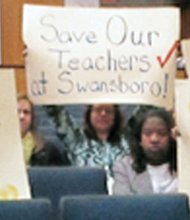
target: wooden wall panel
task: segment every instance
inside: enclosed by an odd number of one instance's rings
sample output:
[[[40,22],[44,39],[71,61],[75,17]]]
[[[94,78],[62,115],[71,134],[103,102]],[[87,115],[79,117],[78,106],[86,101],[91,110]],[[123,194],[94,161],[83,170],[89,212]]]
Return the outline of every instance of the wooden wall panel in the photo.
[[[188,3],[183,5],[181,9],[182,27],[182,38],[190,38],[190,2]]]
[[[104,6],[127,7],[138,7],[145,6],[147,7],[152,6],[156,7],[157,6],[167,6],[176,5],[180,4],[179,0],[101,0],[101,5]]]
[[[17,68],[13,69],[15,70],[15,78],[17,93],[20,94],[27,94],[27,90],[26,81],[25,69],[23,68]]]
[[[6,66],[22,66],[24,65],[24,61],[22,55],[23,46],[22,41],[22,35],[21,31],[22,25],[22,7],[24,3],[38,4],[45,5],[52,5],[63,6],[64,4],[64,0],[0,0],[1,10],[1,34],[2,40],[1,38],[2,61],[1,65]]]

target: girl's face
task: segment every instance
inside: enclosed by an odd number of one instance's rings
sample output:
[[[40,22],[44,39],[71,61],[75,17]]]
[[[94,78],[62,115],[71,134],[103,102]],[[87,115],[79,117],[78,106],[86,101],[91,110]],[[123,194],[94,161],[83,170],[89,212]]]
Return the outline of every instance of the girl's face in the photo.
[[[148,160],[152,162],[153,163],[162,163],[162,161],[166,160],[168,153],[169,147],[170,133],[165,123],[161,118],[154,116],[153,116],[146,119],[142,127],[141,136],[141,145]]]
[[[96,105],[92,106],[90,118],[91,123],[97,133],[109,133],[113,125],[115,116],[115,110],[113,105],[109,105],[103,104],[105,105],[101,104],[103,105]]]
[[[20,99],[18,102],[18,111],[20,123],[20,128],[22,137],[29,131],[32,121],[32,107],[29,101],[25,99]]]

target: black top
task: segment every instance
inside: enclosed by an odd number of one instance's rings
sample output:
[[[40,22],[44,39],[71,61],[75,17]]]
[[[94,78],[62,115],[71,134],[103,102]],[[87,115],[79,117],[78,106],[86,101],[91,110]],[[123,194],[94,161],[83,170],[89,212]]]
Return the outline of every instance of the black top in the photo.
[[[34,150],[30,160],[30,165],[33,166],[55,166],[66,165],[70,165],[70,164],[69,160],[65,151],[62,152],[62,155],[55,145],[49,142],[45,142],[44,147],[41,149],[37,151]]]

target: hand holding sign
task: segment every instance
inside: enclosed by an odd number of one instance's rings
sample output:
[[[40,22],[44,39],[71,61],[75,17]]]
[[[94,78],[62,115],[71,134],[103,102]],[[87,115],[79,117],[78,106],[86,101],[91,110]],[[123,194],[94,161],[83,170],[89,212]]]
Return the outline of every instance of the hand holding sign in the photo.
[[[183,39],[181,43],[182,47],[182,53],[184,57],[185,61],[185,65],[188,77],[190,78],[190,39],[184,39],[184,41]]]

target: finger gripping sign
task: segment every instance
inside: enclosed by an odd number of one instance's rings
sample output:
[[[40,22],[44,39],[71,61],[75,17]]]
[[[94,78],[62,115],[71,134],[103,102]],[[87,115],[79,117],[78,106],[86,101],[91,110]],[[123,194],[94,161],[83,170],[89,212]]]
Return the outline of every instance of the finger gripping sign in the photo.
[[[188,78],[190,78],[190,58],[189,60],[190,54],[190,38],[186,39],[183,39],[181,42],[182,52],[185,62],[185,68]]]
[[[173,105],[173,84],[175,73],[175,56],[179,38],[179,8],[173,8],[113,9],[48,7],[29,5],[25,4],[24,8],[23,37],[24,41],[28,48],[28,54],[26,62],[28,92],[31,98],[35,103],[46,104],[99,103],[134,103],[155,104],[168,107]]]

